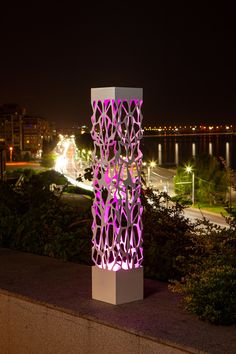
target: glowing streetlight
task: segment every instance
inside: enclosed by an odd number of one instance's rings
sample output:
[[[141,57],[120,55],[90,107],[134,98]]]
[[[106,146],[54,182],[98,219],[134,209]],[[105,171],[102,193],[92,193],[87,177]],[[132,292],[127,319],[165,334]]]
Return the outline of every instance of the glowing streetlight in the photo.
[[[9,147],[10,157],[10,162],[12,162],[12,158],[13,148],[12,146]]]
[[[190,166],[186,166],[186,171],[187,173],[191,173],[192,171],[192,167]]]
[[[156,166],[156,162],[155,161],[151,161],[147,168],[148,172],[148,188],[150,186],[150,182],[151,172],[151,168],[154,168]]]
[[[155,161],[151,161],[150,163],[150,167],[154,168],[156,166],[156,162]]]
[[[192,204],[194,204],[195,200],[195,187],[194,189],[195,176],[193,171],[192,166],[186,166],[185,170],[186,170],[187,173],[192,173]]]

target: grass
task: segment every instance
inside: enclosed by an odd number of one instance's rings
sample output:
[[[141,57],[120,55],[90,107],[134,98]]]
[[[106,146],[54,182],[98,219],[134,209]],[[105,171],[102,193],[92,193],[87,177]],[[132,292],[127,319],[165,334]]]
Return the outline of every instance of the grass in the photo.
[[[213,206],[211,205],[198,203],[191,207],[195,208],[211,212],[218,214],[223,214],[225,216],[229,216],[228,212],[226,211],[224,206],[218,206],[220,205]]]
[[[72,207],[78,207],[82,209],[86,209],[90,207],[91,207],[91,199],[87,198],[89,196],[76,194],[67,193],[63,193],[62,197],[61,198],[62,202],[67,204],[71,206]]]
[[[32,165],[29,163],[25,165],[7,165],[6,168],[6,172],[7,174],[15,172],[23,173],[24,170],[31,170],[31,169],[35,171],[36,173],[41,172],[43,172],[49,169],[44,167],[43,167],[40,165]]]

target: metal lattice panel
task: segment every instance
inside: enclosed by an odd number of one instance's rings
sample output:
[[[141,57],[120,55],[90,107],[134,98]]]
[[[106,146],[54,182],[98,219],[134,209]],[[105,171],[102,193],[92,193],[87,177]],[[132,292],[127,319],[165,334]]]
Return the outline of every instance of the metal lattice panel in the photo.
[[[93,184],[95,192],[95,197],[92,209],[93,215],[93,239],[92,258],[95,264],[101,268],[113,270],[138,268],[141,265],[143,257],[142,240],[142,222],[141,217],[143,209],[140,201],[141,185],[141,172],[142,154],[140,150],[140,140],[142,136],[141,124],[142,120],[141,108],[142,100],[117,100],[109,99],[102,101],[98,100],[93,102],[92,130],[91,134],[94,141],[93,164],[94,177]]]

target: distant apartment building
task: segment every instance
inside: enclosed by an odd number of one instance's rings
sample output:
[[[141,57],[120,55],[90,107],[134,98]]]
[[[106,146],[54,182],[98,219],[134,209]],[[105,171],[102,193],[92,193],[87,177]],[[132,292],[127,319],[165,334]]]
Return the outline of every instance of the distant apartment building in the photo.
[[[8,158],[10,158],[10,151],[13,152],[13,157],[21,158],[27,153],[34,157],[40,157],[42,152],[43,144],[43,140],[47,140],[49,141],[52,137],[52,130],[50,125],[48,121],[42,117],[36,116],[26,115],[26,110],[18,105],[16,104],[5,104],[0,106],[0,142],[4,143],[6,147]]]
[[[0,141],[4,141],[7,148],[13,147],[14,151],[21,152],[22,150],[23,135],[22,128],[22,120],[25,113],[25,109],[16,104],[4,104],[0,106]]]
[[[31,152],[29,153],[36,157],[40,157],[42,152],[43,144],[43,140],[45,140],[49,141],[52,137],[52,131],[50,125],[47,120],[41,117],[28,115],[25,115],[23,118],[22,131],[23,129],[23,151],[26,152]]]

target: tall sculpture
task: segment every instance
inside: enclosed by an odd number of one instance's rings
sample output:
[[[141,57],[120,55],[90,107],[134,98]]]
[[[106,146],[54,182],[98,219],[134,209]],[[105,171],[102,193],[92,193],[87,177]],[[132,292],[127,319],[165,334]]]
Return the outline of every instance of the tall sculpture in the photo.
[[[141,185],[141,174],[142,154],[140,150],[140,140],[142,136],[141,122],[142,118],[141,108],[142,104],[142,89],[109,87],[111,88],[100,88],[91,90],[91,98],[93,110],[91,135],[94,141],[93,164],[93,182],[95,197],[92,209],[93,217],[93,237],[92,258],[95,264],[92,276],[92,286],[93,298],[115,304],[137,300],[143,298],[143,270],[141,266],[143,257],[142,240],[142,222],[141,217],[143,209],[140,201]]]

